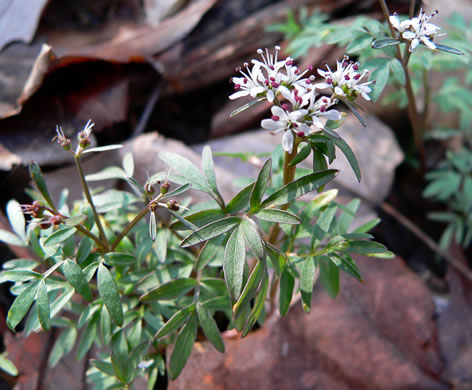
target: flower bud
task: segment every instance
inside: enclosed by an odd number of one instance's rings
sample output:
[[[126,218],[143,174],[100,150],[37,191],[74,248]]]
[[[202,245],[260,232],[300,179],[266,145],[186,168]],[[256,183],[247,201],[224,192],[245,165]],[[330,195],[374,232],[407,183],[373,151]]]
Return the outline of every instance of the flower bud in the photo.
[[[174,200],[169,200],[166,205],[167,205],[168,208],[173,211],[178,211],[180,208],[179,204],[178,206],[178,201]]]
[[[170,187],[170,183],[167,181],[165,181],[162,185],[161,183],[160,189],[160,193],[162,194],[166,194],[168,191]]]
[[[63,221],[63,217],[59,215],[54,215],[49,218],[49,223],[54,226],[56,226],[60,225]]]

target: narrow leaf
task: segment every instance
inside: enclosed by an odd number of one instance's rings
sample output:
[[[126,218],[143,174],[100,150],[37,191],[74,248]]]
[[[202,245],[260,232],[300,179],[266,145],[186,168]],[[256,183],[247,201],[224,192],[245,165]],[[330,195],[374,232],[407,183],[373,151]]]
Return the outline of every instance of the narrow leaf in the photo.
[[[44,280],[39,283],[36,298],[36,306],[39,320],[41,325],[44,330],[50,330],[51,325],[50,316],[50,310],[49,299],[46,286]]]
[[[115,281],[107,268],[102,264],[100,264],[98,269],[97,280],[97,285],[99,293],[114,323],[119,326],[122,326],[123,322],[123,309],[120,300],[120,295],[119,295]]]
[[[159,339],[171,333],[180,327],[195,310],[195,304],[192,304],[175,313],[158,331],[155,336],[155,339]]]
[[[359,182],[361,181],[361,174],[359,166],[355,155],[350,147],[343,139],[339,138],[337,139],[333,139],[333,140],[336,145],[342,152],[345,155]]]
[[[5,356],[6,354],[5,353],[0,355],[0,369],[7,373],[9,376],[16,377],[19,373],[17,368],[16,367],[13,362],[12,362]]]
[[[272,159],[268,159],[263,166],[259,174],[255,184],[251,192],[250,201],[250,207],[251,211],[256,210],[259,205],[267,187],[271,172],[272,163]]]
[[[233,214],[237,212],[241,211],[247,208],[251,194],[253,188],[256,182],[250,184],[244,188],[237,194],[235,196],[226,206],[226,210],[229,214]]]
[[[357,109],[349,100],[345,99],[341,99],[348,107],[351,111],[356,117],[363,126],[366,127],[366,123],[365,121],[357,110]]]
[[[243,312],[250,304],[250,302],[255,295],[259,286],[265,271],[264,267],[262,266],[261,262],[257,262],[256,266],[255,266],[250,275],[241,295],[238,300],[233,306],[233,312],[234,318],[238,318]]]
[[[211,190],[218,200],[222,201],[223,200],[217,186],[215,171],[211,148],[211,147],[207,145],[203,148],[202,155],[202,167],[207,180]]]
[[[99,320],[98,313],[95,313],[91,320],[87,324],[82,334],[78,344],[77,355],[77,360],[82,360],[85,356],[88,351],[91,347],[96,338],[98,330],[98,322]]]
[[[21,239],[25,244],[27,241],[25,230],[25,218],[20,204],[16,200],[12,199],[12,200],[8,201],[6,208],[6,212],[11,226],[13,230]]]
[[[183,248],[194,245],[220,235],[226,232],[234,227],[240,223],[241,218],[237,217],[227,217],[210,223],[195,231],[182,241],[181,246]]]
[[[208,184],[205,178],[200,171],[190,160],[175,153],[169,152],[161,152],[158,157],[162,160],[178,173],[178,174],[184,181],[180,181],[178,177],[172,174],[173,179],[172,180],[177,182],[180,184],[190,183],[193,189],[205,192],[211,192]]]
[[[172,380],[177,378],[181,372],[187,361],[192,351],[194,342],[196,338],[197,332],[196,319],[193,314],[178,336],[170,359],[169,366],[169,376]]]
[[[315,265],[313,257],[309,257],[303,262],[300,278],[300,289],[302,301],[302,305],[305,312],[310,312],[314,280],[315,272]]]
[[[203,248],[200,252],[197,260],[196,267],[196,271],[200,271],[218,255],[223,248],[223,242],[225,238],[224,236],[219,236],[211,239],[206,242]]]
[[[464,55],[464,51],[463,53],[461,50],[444,45],[435,43],[436,47],[436,49],[442,51],[453,54],[460,55]]]
[[[74,345],[77,338],[77,330],[74,326],[69,328],[64,329],[56,340],[53,348],[49,356],[48,364],[51,368],[55,367],[61,358],[69,353],[72,349]]]
[[[44,242],[44,247],[46,247],[54,245],[61,243],[71,236],[77,231],[74,227],[65,227],[56,231],[49,236]]]
[[[51,208],[55,209],[54,201],[53,202],[46,185],[43,174],[38,163],[33,161],[29,165],[30,175],[35,184],[39,191],[46,201]]]
[[[259,318],[264,308],[265,301],[269,285],[269,278],[266,272],[263,279],[261,283],[261,287],[255,301],[254,306],[243,329],[241,337],[245,337],[250,331],[253,327],[256,322]]]
[[[260,219],[266,221],[279,223],[286,224],[301,224],[301,219],[297,216],[289,212],[283,210],[275,209],[265,209],[260,211],[255,215]]]
[[[164,300],[175,299],[187,293],[198,285],[198,281],[194,279],[188,278],[181,278],[172,280],[148,292],[140,297],[140,301],[145,302],[156,300]]]
[[[324,288],[327,292],[330,297],[334,299],[339,292],[340,281],[339,280],[339,271],[338,267],[326,257],[320,258],[318,263],[320,267],[320,279]]]
[[[290,161],[289,166],[294,166],[306,159],[309,156],[311,152],[311,146],[309,143],[305,143],[301,148],[297,155]]]
[[[391,46],[397,45],[401,43],[401,41],[397,39],[393,38],[381,38],[373,41],[371,46],[372,46],[373,49],[380,49]]]
[[[81,152],[83,154],[95,152],[100,152],[112,150],[120,149],[124,146],[119,144],[115,144],[113,145],[109,145],[91,148],[89,149],[85,149],[85,150]]]
[[[259,209],[273,207],[289,203],[293,200],[309,192],[314,190],[332,180],[338,174],[338,170],[330,170],[313,173],[302,177],[284,186],[272,194],[260,204]]]
[[[238,114],[256,104],[259,102],[263,101],[266,99],[264,98],[259,98],[259,99],[252,101],[235,110],[230,114],[230,118]]]
[[[236,228],[232,233],[226,245],[225,250],[223,264],[224,275],[228,290],[235,301],[239,297],[242,287],[245,258],[245,248],[243,232],[240,228]]]
[[[74,288],[76,292],[82,295],[89,302],[93,300],[92,294],[88,283],[85,275],[79,265],[74,262],[70,260],[66,260],[63,265],[62,268],[64,275],[69,282]]]
[[[129,253],[113,252],[109,252],[103,256],[105,263],[109,265],[120,266],[124,266],[136,264],[137,260],[135,255],[127,254]]]
[[[205,335],[215,348],[218,351],[224,353],[225,349],[224,343],[221,334],[215,321],[208,310],[203,307],[198,303],[196,307],[197,309],[198,319],[201,327]]]
[[[4,242],[6,244],[18,246],[26,246],[25,242],[20,238],[16,235],[8,231],[0,229],[0,242]]]
[[[279,311],[281,316],[285,316],[289,310],[292,298],[295,282],[295,280],[287,265],[283,270],[280,279],[280,286],[279,307]]]
[[[6,323],[9,328],[14,331],[16,327],[26,315],[36,295],[39,284],[39,282],[35,282],[29,286],[19,294],[13,303],[9,310]]]
[[[246,241],[254,253],[256,257],[260,260],[264,257],[264,248],[262,239],[253,220],[248,218],[243,218],[240,227],[244,235]]]

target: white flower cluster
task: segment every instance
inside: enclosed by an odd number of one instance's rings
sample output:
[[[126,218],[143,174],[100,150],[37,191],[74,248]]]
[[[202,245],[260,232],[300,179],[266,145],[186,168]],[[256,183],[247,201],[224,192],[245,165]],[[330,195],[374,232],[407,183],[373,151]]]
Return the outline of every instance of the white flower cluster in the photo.
[[[359,63],[349,62],[346,56],[342,62],[338,62],[337,72],[318,70],[318,74],[326,78],[324,83],[314,84],[315,76],[304,77],[307,72],[312,70],[312,66],[302,72],[295,64],[291,56],[283,60],[278,60],[278,53],[281,47],[275,46],[275,55],[266,50],[259,49],[258,54],[262,56],[262,61],[252,60],[252,69],[248,63],[244,64],[245,69],[237,68],[243,77],[232,77],[235,91],[229,98],[233,100],[247,95],[257,99],[265,99],[273,104],[271,118],[262,120],[261,126],[274,134],[283,131],[282,146],[285,151],[292,153],[296,138],[306,136],[318,129],[323,129],[324,125],[321,118],[332,120],[339,120],[343,117],[340,112],[330,107],[338,103],[338,99],[346,98],[352,101],[360,94],[367,100],[371,100],[367,94],[371,90],[367,85],[372,82],[359,83],[368,72],[357,73]],[[332,97],[327,97],[318,94],[317,89],[325,89],[332,88]]]
[[[430,49],[435,50],[436,46],[433,41],[434,36],[443,35],[437,33],[441,28],[429,22],[429,20],[439,12],[437,10],[429,16],[421,9],[419,15],[416,17],[400,22],[399,18],[397,14],[392,15],[388,18],[394,29],[398,31],[400,35],[403,39],[411,42],[409,49],[410,52],[414,52],[419,43],[421,42]]]

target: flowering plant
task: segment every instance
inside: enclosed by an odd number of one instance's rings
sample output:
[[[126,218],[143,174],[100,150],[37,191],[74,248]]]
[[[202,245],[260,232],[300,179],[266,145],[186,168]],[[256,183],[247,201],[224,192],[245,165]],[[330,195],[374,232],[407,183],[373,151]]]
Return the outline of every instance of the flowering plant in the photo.
[[[314,282],[318,277],[330,295],[335,297],[339,290],[339,269],[362,281],[351,253],[387,258],[392,255],[368,233],[378,220],[350,229],[359,201],[355,200],[344,206],[335,202],[337,190],[321,191],[339,172],[327,167],[336,157],[336,147],[345,154],[359,180],[360,173],[356,158],[348,145],[335,131],[347,115],[333,108],[341,100],[354,109],[358,95],[368,100],[371,82],[361,82],[368,73],[346,57],[337,64],[337,70],[318,70],[324,80],[316,85],[314,76],[304,77],[310,69],[301,72],[290,58],[279,60],[277,46],[275,54],[260,51],[263,61],[255,60],[233,80],[236,91],[230,99],[250,96],[255,100],[238,109],[235,114],[262,100],[272,102],[271,118],[262,121],[262,127],[275,133],[282,132],[283,155],[277,150],[263,165],[256,179],[229,200],[223,198],[218,188],[211,148],[205,147],[202,153],[202,171],[183,156],[163,151],[158,155],[171,169],[153,175],[143,184],[133,178],[134,166],[132,154],[124,155],[123,166],[86,176],[81,165],[82,155],[116,149],[121,145],[90,147],[93,124],[89,121],[79,135],[76,149],[59,126],[55,140],[74,159],[84,196],[69,208],[65,194],[58,203],[50,194],[40,168],[34,161],[30,165],[31,176],[36,186],[31,205],[19,205],[14,199],[8,203],[7,211],[14,233],[0,231],[0,239],[8,244],[30,247],[32,258],[11,260],[4,265],[2,280],[13,282],[12,293],[17,296],[8,314],[7,325],[14,331],[26,316],[24,334],[59,327],[61,332],[51,352],[49,364],[54,365],[71,350],[79,336],[76,358],[83,359],[94,344],[98,348],[87,374],[97,389],[131,388],[137,376],[147,376],[150,389],[160,374],[173,379],[179,375],[191,353],[198,327],[218,351],[223,352],[225,347],[214,313],[221,312],[228,318],[227,329],[236,329],[244,338],[258,321],[262,324],[266,316],[287,314],[295,292],[299,291],[303,309],[309,312]],[[106,178],[118,178],[128,183],[132,191],[90,191],[89,182]],[[191,189],[206,193],[212,202],[196,206],[181,196]],[[298,165],[312,155],[313,164],[309,170]],[[321,95],[320,90],[329,90],[330,96]],[[301,199],[305,195],[318,191],[317,195]]]

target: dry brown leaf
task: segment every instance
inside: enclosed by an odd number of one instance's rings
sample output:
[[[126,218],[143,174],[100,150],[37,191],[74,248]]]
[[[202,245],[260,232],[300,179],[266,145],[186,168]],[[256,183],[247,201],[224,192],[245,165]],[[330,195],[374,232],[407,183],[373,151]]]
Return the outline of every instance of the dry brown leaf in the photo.
[[[34,36],[41,15],[44,8],[47,4],[49,0],[30,0],[26,1],[22,0],[3,0],[0,4],[0,51],[7,45],[12,42],[18,41],[22,41],[26,43],[30,43]]]

